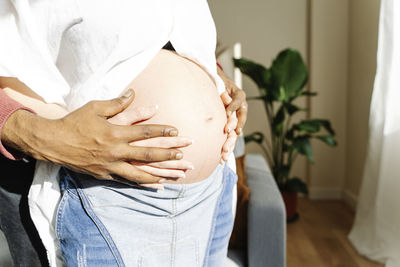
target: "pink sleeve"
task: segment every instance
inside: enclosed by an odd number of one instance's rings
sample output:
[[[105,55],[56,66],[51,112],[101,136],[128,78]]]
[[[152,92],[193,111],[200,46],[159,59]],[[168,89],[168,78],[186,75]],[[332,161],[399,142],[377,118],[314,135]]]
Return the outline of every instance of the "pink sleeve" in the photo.
[[[223,68],[221,64],[217,61],[216,62],[217,66],[222,70],[223,70]]]
[[[6,157],[12,160],[14,160],[21,159],[21,155],[14,155],[9,152],[3,145],[1,141],[1,132],[4,125],[7,120],[12,113],[20,109],[24,109],[34,113],[32,110],[22,105],[9,97],[0,89],[0,153]]]

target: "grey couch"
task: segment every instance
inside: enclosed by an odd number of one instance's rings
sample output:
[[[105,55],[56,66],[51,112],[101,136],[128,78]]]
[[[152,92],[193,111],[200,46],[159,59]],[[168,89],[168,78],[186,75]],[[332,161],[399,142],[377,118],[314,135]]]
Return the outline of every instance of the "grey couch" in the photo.
[[[244,251],[229,249],[227,266],[270,267],[286,267],[286,217],[284,204],[280,193],[274,179],[264,158],[258,154],[246,154],[246,172],[248,185],[251,189],[248,210],[248,248]],[[239,140],[235,149],[236,156],[241,153],[237,151],[241,140]]]

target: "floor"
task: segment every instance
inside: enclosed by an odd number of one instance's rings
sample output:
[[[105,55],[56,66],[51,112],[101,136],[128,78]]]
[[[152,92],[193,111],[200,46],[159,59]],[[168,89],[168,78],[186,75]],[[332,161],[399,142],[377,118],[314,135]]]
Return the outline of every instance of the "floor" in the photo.
[[[353,212],[346,204],[341,201],[311,201],[305,198],[300,198],[298,208],[300,215],[299,220],[287,226],[287,267],[380,267],[384,265],[372,262],[359,255],[351,245],[347,239],[347,235],[350,230],[354,216]],[[10,258],[4,236],[0,230],[0,267],[6,267],[11,266]]]
[[[349,206],[342,201],[335,200],[333,201],[311,201],[306,198],[299,198],[298,208],[300,216],[298,221],[287,225],[287,267],[377,267],[385,265],[373,262],[359,255],[348,240],[347,236],[351,228],[354,217],[354,213]]]

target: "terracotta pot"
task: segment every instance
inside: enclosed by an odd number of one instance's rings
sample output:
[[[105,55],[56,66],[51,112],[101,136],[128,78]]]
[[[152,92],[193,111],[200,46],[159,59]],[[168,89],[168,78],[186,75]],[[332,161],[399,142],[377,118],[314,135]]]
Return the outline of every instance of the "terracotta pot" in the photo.
[[[298,216],[297,211],[297,192],[281,192],[285,204],[286,210],[286,217],[288,222],[290,222],[296,220]]]

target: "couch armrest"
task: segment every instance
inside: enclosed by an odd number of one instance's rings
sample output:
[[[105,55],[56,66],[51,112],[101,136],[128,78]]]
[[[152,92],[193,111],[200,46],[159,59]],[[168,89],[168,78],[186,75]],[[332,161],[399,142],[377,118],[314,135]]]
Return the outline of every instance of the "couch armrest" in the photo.
[[[282,267],[286,266],[286,217],[284,203],[278,188],[265,160],[260,154],[246,154],[246,172],[248,185],[251,189],[248,210],[248,257],[249,267],[265,266]]]

